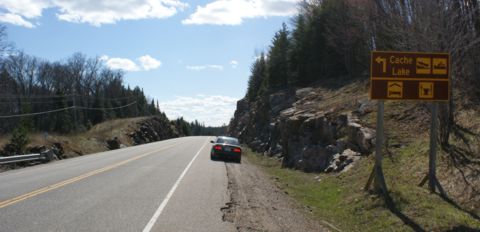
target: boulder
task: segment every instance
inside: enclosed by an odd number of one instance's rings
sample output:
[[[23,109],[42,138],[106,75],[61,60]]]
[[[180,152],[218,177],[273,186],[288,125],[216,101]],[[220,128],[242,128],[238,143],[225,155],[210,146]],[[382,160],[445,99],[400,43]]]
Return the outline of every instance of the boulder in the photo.
[[[249,109],[249,101],[248,103],[247,99],[242,99],[238,101],[237,102],[237,107],[235,113],[235,117],[239,116],[240,114],[244,114],[243,113],[248,111]]]
[[[10,143],[5,145],[2,152],[2,156],[10,156],[19,155],[20,153],[20,152],[16,146]]]
[[[357,108],[352,112],[358,115],[363,116],[374,111],[375,107],[375,103],[372,101],[366,99],[364,100],[359,100],[359,102]]]
[[[121,147],[121,143],[118,139],[117,137],[113,138],[115,139],[107,140],[107,145],[110,150],[120,149],[119,148]]]
[[[280,93],[271,94],[269,97],[269,104],[271,111],[271,112],[273,115],[277,115],[283,110],[290,106],[292,102],[291,101],[289,96],[288,93],[284,92],[278,92]]]
[[[304,149],[303,148],[303,153],[302,155],[307,162],[304,169],[303,170],[307,172],[318,172],[323,171],[326,167],[327,169],[331,157],[330,153],[322,146],[317,145],[315,146],[309,146]]]
[[[372,141],[375,137],[375,131],[369,128],[363,127],[359,124],[350,122],[348,125],[347,131],[349,140],[351,142],[359,148],[360,152],[367,154],[372,152],[374,146],[373,145]]]
[[[297,100],[302,99],[309,95],[313,90],[313,88],[309,87],[305,88],[299,89],[295,91],[295,97]]]
[[[45,146],[35,146],[31,147],[28,147],[27,149],[28,153],[33,154],[39,154],[47,150]]]
[[[347,149],[341,153],[342,154],[338,153],[334,155],[332,160],[330,164],[324,171],[328,173],[331,172],[337,172],[345,170],[352,164],[359,159],[361,154],[352,150],[348,149]]]
[[[65,154],[63,146],[62,147],[61,143],[54,143],[51,150],[52,150],[55,155],[60,159],[64,158],[64,154]]]

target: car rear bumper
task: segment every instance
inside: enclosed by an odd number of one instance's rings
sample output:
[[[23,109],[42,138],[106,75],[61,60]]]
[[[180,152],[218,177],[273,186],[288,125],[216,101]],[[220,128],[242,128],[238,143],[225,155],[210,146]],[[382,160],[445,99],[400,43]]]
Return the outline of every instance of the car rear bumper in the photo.
[[[212,151],[211,153],[211,157],[214,158],[218,158],[230,160],[236,160],[240,158],[241,157],[241,153],[228,153],[224,152]]]

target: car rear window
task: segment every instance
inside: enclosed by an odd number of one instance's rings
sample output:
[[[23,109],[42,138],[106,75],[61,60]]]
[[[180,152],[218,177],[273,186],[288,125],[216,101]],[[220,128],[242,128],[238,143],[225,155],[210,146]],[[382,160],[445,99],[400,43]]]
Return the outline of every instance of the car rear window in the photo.
[[[229,138],[218,138],[216,142],[217,143],[223,144],[227,144],[239,146],[240,145],[237,139]]]

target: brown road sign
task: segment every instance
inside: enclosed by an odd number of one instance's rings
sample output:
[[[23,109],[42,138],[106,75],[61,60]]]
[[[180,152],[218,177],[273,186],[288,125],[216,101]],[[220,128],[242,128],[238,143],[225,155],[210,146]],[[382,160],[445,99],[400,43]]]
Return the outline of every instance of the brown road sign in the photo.
[[[371,99],[382,100],[425,100],[444,101],[449,100],[450,94],[449,80],[450,70],[450,57],[448,53],[427,53],[405,52],[393,52],[373,51],[371,58],[371,84],[370,95]]]

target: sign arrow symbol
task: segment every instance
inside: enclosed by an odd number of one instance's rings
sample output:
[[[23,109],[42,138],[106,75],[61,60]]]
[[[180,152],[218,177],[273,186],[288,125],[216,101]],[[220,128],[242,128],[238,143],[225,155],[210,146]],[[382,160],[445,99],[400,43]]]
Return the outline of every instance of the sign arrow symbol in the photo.
[[[376,58],[375,61],[380,64],[383,64],[383,70],[382,70],[385,74],[387,70],[386,69],[387,62],[386,58],[383,58],[380,56]]]

